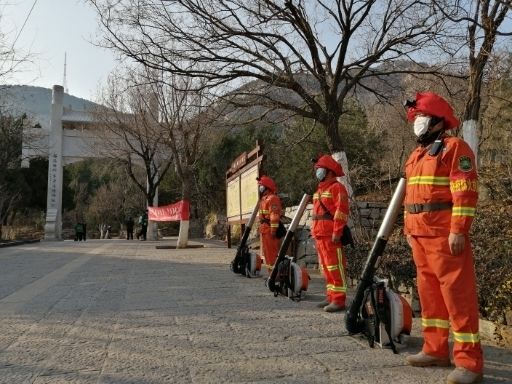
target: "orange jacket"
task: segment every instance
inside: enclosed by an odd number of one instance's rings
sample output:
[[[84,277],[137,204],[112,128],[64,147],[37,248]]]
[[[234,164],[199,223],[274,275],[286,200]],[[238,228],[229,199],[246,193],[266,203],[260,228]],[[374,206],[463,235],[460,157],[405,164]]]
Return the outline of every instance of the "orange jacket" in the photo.
[[[282,211],[281,201],[278,195],[270,192],[265,194],[260,198],[259,213],[259,217],[260,223],[259,232],[262,234],[269,234],[267,233],[275,234],[278,227]]]
[[[407,183],[405,201],[405,234],[420,236],[446,236],[450,233],[468,234],[475,214],[478,196],[477,174],[474,155],[468,144],[461,139],[444,135],[444,147],[436,157],[428,154],[430,148],[418,147],[410,156],[405,165]],[[434,210],[417,213],[408,212],[408,206],[415,204],[437,204],[439,203],[449,203],[453,206],[440,210]]]
[[[349,211],[348,194],[346,188],[334,178],[319,183],[317,191],[313,194],[313,213],[312,236],[316,238],[326,236],[330,237],[334,234],[337,236],[341,236],[343,229],[347,222]],[[323,206],[319,203],[322,202]]]

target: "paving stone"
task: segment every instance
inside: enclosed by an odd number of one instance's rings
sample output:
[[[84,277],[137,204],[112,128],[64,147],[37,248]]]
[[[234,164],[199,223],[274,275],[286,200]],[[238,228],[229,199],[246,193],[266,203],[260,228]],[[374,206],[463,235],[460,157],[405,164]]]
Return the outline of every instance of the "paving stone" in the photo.
[[[173,241],[151,242],[131,242],[120,240],[89,240],[85,243],[65,242],[47,242],[0,249],[0,384],[65,384],[262,383],[384,383],[437,383],[445,381],[450,368],[414,368],[405,364],[405,355],[419,351],[422,343],[419,320],[414,318],[412,335],[407,346],[397,356],[387,349],[371,348],[363,337],[348,335],[344,327],[344,313],[325,313],[315,305],[324,298],[324,282],[318,271],[311,270],[310,287],[301,301],[293,301],[281,296],[276,297],[266,288],[262,277],[249,279],[231,272],[228,267],[236,249],[228,249],[221,242],[203,241],[204,248],[176,249],[155,249],[157,245],[171,245]],[[486,383],[512,382],[512,350],[484,343],[486,363]]]

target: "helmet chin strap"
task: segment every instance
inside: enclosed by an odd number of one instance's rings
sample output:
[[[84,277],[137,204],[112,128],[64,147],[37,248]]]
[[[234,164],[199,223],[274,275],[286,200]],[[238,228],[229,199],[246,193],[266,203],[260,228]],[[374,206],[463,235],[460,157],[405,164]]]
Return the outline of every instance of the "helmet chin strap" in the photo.
[[[425,147],[431,144],[442,135],[443,131],[444,131],[442,127],[440,129],[436,130],[431,130],[436,127],[436,125],[440,123],[442,119],[437,118],[433,118],[431,124],[432,124],[429,128],[427,132],[417,138],[417,143],[418,143]]]
[[[441,131],[433,131],[435,132],[428,131],[424,134],[417,138],[417,143],[421,144],[423,146],[427,146],[434,142],[442,133],[442,129]]]

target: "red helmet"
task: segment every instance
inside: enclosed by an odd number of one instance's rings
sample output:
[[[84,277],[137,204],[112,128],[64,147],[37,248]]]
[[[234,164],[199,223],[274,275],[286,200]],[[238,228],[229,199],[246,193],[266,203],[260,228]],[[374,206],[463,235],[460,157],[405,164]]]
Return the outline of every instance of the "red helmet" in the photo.
[[[258,181],[258,185],[261,185],[265,187],[271,191],[271,192],[275,193],[277,192],[277,188],[275,183],[272,178],[271,178],[267,176],[262,176],[257,178]]]
[[[314,168],[325,168],[334,172],[337,178],[338,177],[344,176],[344,173],[342,167],[339,163],[335,161],[333,157],[329,155],[322,155],[316,162],[314,166]]]
[[[424,114],[424,115],[436,117],[445,119],[444,129],[452,129],[459,126],[460,122],[455,116],[451,106],[444,98],[432,92],[416,93],[416,99],[408,109],[407,118],[411,122],[415,120],[417,114]]]

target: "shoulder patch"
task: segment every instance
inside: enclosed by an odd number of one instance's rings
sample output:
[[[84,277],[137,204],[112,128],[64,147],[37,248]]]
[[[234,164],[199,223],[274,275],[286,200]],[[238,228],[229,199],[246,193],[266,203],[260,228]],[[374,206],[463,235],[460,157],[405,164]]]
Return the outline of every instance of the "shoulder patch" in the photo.
[[[459,170],[463,171],[464,172],[468,172],[472,170],[473,168],[472,161],[471,163],[471,158],[468,156],[461,156],[460,158],[459,156],[458,166]]]

